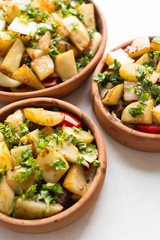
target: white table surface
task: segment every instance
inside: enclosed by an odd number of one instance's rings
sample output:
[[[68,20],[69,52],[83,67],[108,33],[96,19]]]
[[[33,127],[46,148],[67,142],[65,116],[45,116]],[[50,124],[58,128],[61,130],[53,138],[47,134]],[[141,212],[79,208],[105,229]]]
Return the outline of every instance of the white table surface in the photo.
[[[25,240],[29,239],[36,240],[46,240],[50,239],[59,240],[107,240],[144,240],[156,240],[160,239],[160,174],[160,153],[146,153],[133,150],[126,147],[113,140],[100,126],[94,114],[90,99],[90,80],[72,94],[64,99],[80,108],[89,115],[99,128],[102,134],[106,148],[108,160],[108,165],[106,178],[100,195],[96,202],[85,215],[71,225],[61,230],[47,234],[31,235],[16,233],[0,227],[0,240],[8,239]],[[109,50],[123,42],[140,36],[155,35],[160,35],[159,18],[160,20],[160,2],[157,0],[153,0],[150,2],[142,0],[127,1],[127,0],[116,1],[95,0],[103,12],[107,21],[108,31],[108,40],[106,50]],[[0,103],[0,108],[4,105]]]

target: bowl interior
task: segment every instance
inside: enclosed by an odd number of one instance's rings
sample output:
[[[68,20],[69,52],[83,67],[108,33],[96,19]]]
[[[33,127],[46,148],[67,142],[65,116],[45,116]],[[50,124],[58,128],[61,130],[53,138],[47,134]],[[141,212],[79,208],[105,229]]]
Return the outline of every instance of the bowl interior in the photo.
[[[66,210],[56,215],[38,220],[24,220],[12,218],[0,213],[0,225],[1,225],[14,231],[22,232],[27,233],[42,233],[56,230],[61,228],[73,222],[87,211],[98,196],[104,181],[106,170],[107,161],[106,158],[106,153],[104,143],[101,135],[99,131],[95,125],[89,117],[78,108],[66,102],[60,100],[48,98],[37,98],[33,99],[23,100],[9,105],[1,109],[0,110],[0,117],[1,121],[4,121],[8,115],[13,113],[17,109],[25,107],[40,107],[48,109],[52,109],[53,107],[57,107],[66,112],[71,113],[80,118],[86,128],[90,129],[95,138],[95,142],[97,146],[99,154],[98,160],[101,161],[101,166],[97,170],[96,174],[93,181],[86,194],[77,202],[72,206]]]
[[[99,61],[102,57],[105,50],[106,43],[107,39],[107,28],[105,20],[103,15],[101,11],[97,6],[92,0],[88,0],[87,2],[92,3],[94,3],[95,9],[95,13],[97,26],[97,30],[102,34],[102,40],[98,50],[94,57],[86,67],[80,72],[76,75],[70,79],[55,86],[54,86],[40,90],[38,90],[27,92],[10,92],[0,91],[0,101],[5,102],[12,102],[23,99],[34,97],[51,97],[60,98],[64,97],[68,95],[78,88],[90,75]]]
[[[93,79],[92,81],[91,94],[92,104],[93,104],[96,115],[100,123],[107,132],[115,139],[120,142],[124,145],[135,149],[137,150],[153,152],[160,152],[158,141],[160,141],[160,134],[154,134],[141,132],[130,128],[126,126],[113,117],[107,109],[103,104],[101,100],[101,97],[99,93],[99,88],[97,83]],[[106,68],[106,59],[107,55],[105,55],[100,62],[97,67],[94,73],[94,77],[95,76],[99,73],[103,73]],[[131,44],[133,40],[131,40],[124,43],[123,43],[111,50],[112,51],[116,50],[120,48],[124,49],[125,48]],[[149,36],[150,40],[152,40],[154,36]],[[134,142],[136,141],[137,143]]]

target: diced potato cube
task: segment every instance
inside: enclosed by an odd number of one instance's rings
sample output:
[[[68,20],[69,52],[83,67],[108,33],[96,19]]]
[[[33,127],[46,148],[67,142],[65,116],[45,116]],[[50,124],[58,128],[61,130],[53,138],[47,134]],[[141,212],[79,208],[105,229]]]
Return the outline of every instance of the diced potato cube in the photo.
[[[142,71],[145,67],[142,65],[134,63],[127,63],[129,64],[125,64],[120,67],[119,72],[120,76],[124,79],[130,81],[137,81],[137,77],[141,75],[139,71],[138,72],[138,68],[142,69]],[[159,77],[159,73],[156,73],[154,70],[152,74],[148,74],[147,77],[148,80],[152,81],[153,85],[154,84],[158,81]]]
[[[38,89],[44,89],[44,86],[42,84],[35,75],[27,66],[28,65],[23,64],[22,67],[21,67],[18,69],[12,74],[12,78],[13,78],[19,81],[20,82],[25,84],[33,88]]]
[[[4,140],[3,139],[0,143],[0,169],[5,169],[3,168],[7,169],[11,169],[12,167],[12,165],[11,156],[7,146]]]
[[[5,56],[5,55],[8,51],[13,43],[13,41],[8,33],[9,32],[4,32],[0,31],[0,56]]]
[[[69,34],[69,37],[70,39],[78,49],[82,51],[87,47],[90,40],[89,35],[87,30],[83,24],[77,17],[73,16],[70,16],[63,19],[63,23]]]
[[[88,4],[83,4],[78,7],[77,8],[78,12],[79,10],[82,15],[83,15],[84,23],[87,29],[88,28],[95,30],[96,28],[96,24],[94,11],[94,7],[93,3],[86,3]]]
[[[153,49],[155,51],[159,51],[160,49],[160,37],[156,36],[158,37],[153,38],[153,40],[151,42],[151,49]]]
[[[61,25],[59,25],[56,30],[57,35],[60,35],[63,40],[68,40],[69,36],[69,34],[65,27]]]
[[[138,38],[133,41],[130,47],[129,51],[129,55],[131,58],[135,58],[140,56],[150,51],[150,42],[149,37],[140,37],[142,38]]]
[[[73,50],[69,50],[71,51],[68,51],[64,53],[57,55],[56,54],[55,61],[55,67],[56,71],[63,81],[65,81],[71,78],[77,74],[77,70],[76,63]]]
[[[118,104],[119,101],[122,95],[124,84],[121,84],[117,85],[108,91],[102,101],[104,103],[102,104],[109,105],[114,105]]]
[[[125,101],[130,101],[128,102],[134,101],[138,101],[138,95],[135,93],[134,88],[136,85],[136,83],[134,82],[128,81],[124,81],[124,93],[123,97]]]
[[[65,52],[73,49],[75,57],[78,56],[78,50],[70,43],[66,41],[62,40],[60,40],[59,42],[58,40],[57,47],[57,48],[60,53],[64,53]],[[53,42],[51,39],[51,43],[50,44],[52,48],[53,44]]]
[[[31,175],[29,176],[27,180],[24,180],[26,169],[27,171],[27,168],[21,167],[14,170],[8,170],[7,172],[6,179],[7,177],[7,182],[12,190],[17,194],[20,194],[21,190],[24,194],[28,189],[28,188],[34,184],[35,182],[34,178],[35,176],[35,172]]]
[[[51,35],[50,31],[48,31],[39,39],[38,44],[38,48],[42,50],[47,52],[49,49],[51,39]]]
[[[35,164],[37,164],[41,167],[42,171],[42,177],[46,182],[57,183],[61,178],[67,171],[69,169],[69,165],[62,155],[53,149],[49,147],[45,147],[38,156],[35,162]],[[57,167],[57,170],[56,168],[56,164],[63,165],[63,167]]]
[[[36,74],[40,80],[41,81],[48,77],[50,75],[54,72],[54,64],[52,60],[49,56],[50,55],[47,55],[40,57],[33,60],[32,59],[31,66]]]
[[[48,126],[49,127],[44,127],[44,128],[40,130],[40,132],[45,134],[48,135],[49,135],[56,132],[54,130],[52,127]]]
[[[17,1],[5,1],[3,2],[2,3],[2,8],[5,12],[5,21],[9,23],[11,23],[14,19],[19,14],[21,10],[20,7],[21,9],[22,4],[21,4]]]
[[[89,152],[83,151],[82,150],[79,154],[80,157],[84,157],[84,158],[87,162],[92,163],[97,159],[98,155],[98,150],[96,149],[91,148],[90,145],[89,147],[88,145],[86,150]]]
[[[15,112],[7,117],[6,120],[8,123],[8,124],[14,126],[12,127],[16,127],[17,130],[15,131],[20,137],[22,136],[21,131],[22,130],[21,127],[21,123],[23,123],[24,119],[23,114],[21,110],[16,110]],[[14,142],[17,143],[17,142],[18,141]]]
[[[31,59],[35,59],[45,55],[48,54],[44,51],[39,49],[29,48],[30,47],[26,48],[26,51],[29,56]]]
[[[55,150],[59,152],[59,153],[63,155],[63,156],[67,161],[72,163],[76,163],[77,158],[79,154],[78,148],[71,143],[68,143],[64,141],[63,142],[62,144],[60,143],[57,144],[57,141],[54,139],[49,142],[49,146],[53,146]]]
[[[93,142],[94,138],[94,137],[90,132],[82,130],[83,131],[78,132],[75,130],[74,129],[74,128],[63,126],[62,129],[62,131],[67,133],[67,134],[75,136],[78,141],[81,140],[82,140],[86,143],[89,144]]]
[[[50,204],[48,210],[46,203],[39,201],[35,202],[37,201],[27,200],[23,200],[19,197],[16,202],[15,211],[15,216],[16,218],[25,219],[40,219],[42,218],[51,216],[56,214],[62,211],[63,210],[63,206],[59,204],[55,203],[56,204]]]
[[[39,8],[41,12],[42,13],[46,11],[49,13],[51,13],[55,10],[56,6],[57,5],[52,4],[53,0],[35,0],[31,2],[31,6],[34,7],[39,6]]]
[[[5,176],[1,179],[0,184],[0,212],[4,213],[4,214],[9,216],[11,214],[12,210],[12,206],[14,198],[15,195],[13,191],[9,186],[6,180],[6,176]]]
[[[121,65],[122,65],[132,62],[134,62],[134,59],[130,58],[126,52],[122,49],[120,47],[120,49],[110,52],[107,54],[106,63],[109,66],[114,63],[115,58]]]
[[[160,123],[160,104],[158,105],[152,109],[152,111],[154,118],[158,121],[156,122]]]
[[[98,32],[95,32],[93,36],[91,49],[90,50],[93,54],[94,55],[95,55],[100,45],[102,39],[102,35]]]
[[[145,62],[149,62],[150,60],[150,56],[149,58],[148,53],[146,53],[142,55],[135,63],[137,64],[141,64],[142,66]]]
[[[1,65],[2,68],[7,70],[8,71],[12,73],[16,71],[19,68],[21,60],[22,60],[22,56],[25,50],[24,44],[23,44],[21,40],[17,38],[16,40],[8,52],[3,61]]]
[[[34,156],[37,156],[37,152],[38,142],[40,138],[39,135],[39,129],[37,129],[33,131],[26,135],[21,138],[21,142],[25,145],[28,144],[32,144],[33,148],[33,152]]]
[[[34,147],[30,144],[31,145],[20,146],[16,148],[11,149],[11,156],[12,162],[14,167],[17,166],[18,162],[19,162],[19,158],[21,157],[22,152],[27,151],[25,150],[30,149],[32,153],[32,148]]]
[[[45,110],[41,108],[40,109],[36,108],[27,108],[23,109],[25,116],[25,118],[37,124],[44,126],[54,126],[58,124],[64,120],[65,115],[62,113],[51,111]]]
[[[8,29],[9,30],[14,31],[12,32],[23,34],[23,35],[34,36],[36,31],[37,31],[36,23],[34,22],[27,22],[25,23],[21,21],[18,17],[16,17],[9,26]]]
[[[63,183],[63,187],[65,188],[74,194],[75,194],[82,197],[87,191],[87,185],[84,173],[84,169],[83,169],[82,165],[73,164],[68,172],[67,176],[65,178]]]
[[[135,102],[130,104],[123,110],[121,120],[123,122],[131,124],[151,124],[152,122],[152,111],[151,109],[153,106],[154,105],[152,100],[149,100],[145,102],[145,106],[144,104],[140,104],[139,102]],[[141,105],[143,106],[145,110],[144,109],[144,114],[140,114],[135,117],[135,118],[129,113],[129,109],[132,107],[138,107],[136,106]]]

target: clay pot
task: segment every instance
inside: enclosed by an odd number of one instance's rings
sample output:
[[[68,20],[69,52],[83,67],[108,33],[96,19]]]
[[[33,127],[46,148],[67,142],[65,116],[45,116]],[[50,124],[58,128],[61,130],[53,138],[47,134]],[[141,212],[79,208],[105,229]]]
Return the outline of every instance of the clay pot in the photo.
[[[137,131],[126,126],[121,123],[114,118],[103,104],[99,93],[98,84],[93,80],[92,79],[91,93],[92,105],[93,103],[94,110],[98,120],[100,123],[110,136],[124,145],[131,148],[147,152],[160,152],[160,145],[159,147],[160,139],[160,134],[153,134],[141,132]],[[105,60],[106,62],[106,55],[100,62],[97,67],[94,73],[94,76],[104,71],[106,67]],[[125,48],[131,44],[133,40],[131,40],[120,45],[112,50],[111,51],[117,50],[117,49],[121,48]],[[150,37],[151,40],[154,37]]]
[[[92,183],[87,193],[76,203],[72,206],[66,210],[56,215],[38,220],[24,220],[12,218],[0,213],[0,225],[1,225],[11,230],[19,232],[28,233],[43,233],[53,231],[64,227],[70,224],[84,214],[91,206],[94,202],[98,196],[102,187],[105,178],[107,161],[106,154],[105,146],[101,135],[98,129],[89,117],[79,109],[71,104],[60,100],[49,98],[36,98],[34,99],[23,100],[9,105],[4,107],[5,108],[0,109],[0,117],[1,121],[4,121],[8,115],[13,113],[17,109],[27,107],[38,107],[47,109],[54,106],[59,108],[63,111],[70,113],[78,117],[83,122],[84,126],[91,131],[95,138],[95,143],[96,143],[99,154],[98,160],[101,162],[101,166],[97,170],[96,174]]]
[[[37,90],[29,92],[10,92],[0,91],[0,101],[3,102],[14,102],[18,100],[30,98],[35,97],[51,97],[60,98],[64,97],[68,95],[78,88],[90,75],[94,69],[95,67],[102,57],[105,50],[107,38],[107,29],[105,20],[103,15],[99,8],[98,8],[96,4],[94,4],[95,8],[95,12],[97,24],[97,29],[102,35],[102,40],[98,50],[96,54],[89,64],[79,73],[75,76],[70,79],[55,86],[50,87],[42,90]],[[93,2],[92,0],[88,0],[88,2]]]

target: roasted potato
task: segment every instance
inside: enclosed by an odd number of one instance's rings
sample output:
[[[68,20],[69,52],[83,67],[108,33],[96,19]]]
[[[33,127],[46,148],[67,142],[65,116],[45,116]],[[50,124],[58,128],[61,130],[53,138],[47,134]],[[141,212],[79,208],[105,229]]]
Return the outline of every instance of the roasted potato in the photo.
[[[107,92],[105,97],[104,97],[102,101],[104,103],[102,104],[109,105],[116,105],[120,99],[122,95],[124,84],[121,84],[117,85],[111,89]]]
[[[133,41],[129,49],[129,55],[131,58],[135,58],[140,56],[150,51],[151,45],[150,47],[150,42],[149,37],[140,37],[142,38],[138,38]]]

